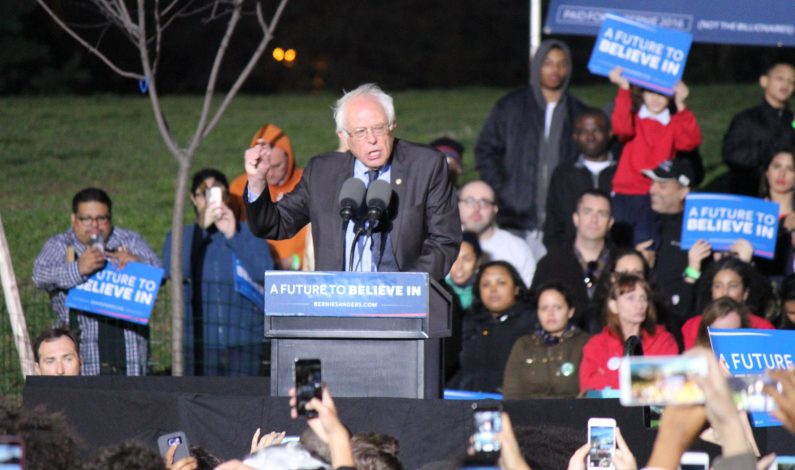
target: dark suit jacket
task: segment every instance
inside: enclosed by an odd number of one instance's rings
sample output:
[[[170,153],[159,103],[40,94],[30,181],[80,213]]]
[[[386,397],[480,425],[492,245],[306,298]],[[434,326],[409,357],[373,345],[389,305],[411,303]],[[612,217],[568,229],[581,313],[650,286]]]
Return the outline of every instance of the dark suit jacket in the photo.
[[[395,257],[400,271],[428,272],[434,279],[442,279],[448,272],[457,256],[461,238],[461,229],[455,193],[448,179],[446,160],[443,154],[428,147],[395,139],[391,160],[391,184],[393,191],[389,214],[392,223],[391,241]],[[330,152],[314,157],[305,169],[301,180],[293,190],[277,203],[272,203],[266,191],[255,201],[247,204],[248,223],[254,235],[269,239],[283,239],[291,237],[311,221],[317,270],[336,271],[344,270],[344,227],[339,212],[339,193],[344,181],[353,176],[354,156],[350,153]]]

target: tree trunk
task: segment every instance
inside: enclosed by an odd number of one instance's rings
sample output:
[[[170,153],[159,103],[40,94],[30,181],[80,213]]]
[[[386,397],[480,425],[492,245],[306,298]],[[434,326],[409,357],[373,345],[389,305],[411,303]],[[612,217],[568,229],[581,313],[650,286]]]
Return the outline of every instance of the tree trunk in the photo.
[[[185,202],[187,189],[187,185],[192,155],[184,155],[179,161],[179,165],[173,210],[172,225],[172,254],[170,262],[171,283],[172,321],[172,376],[183,376],[185,372],[184,367],[184,320],[185,316],[182,263]]]
[[[0,217],[0,278],[2,282],[3,290],[18,356],[23,377],[35,374],[33,354],[25,318],[21,303],[9,249],[2,222],[2,217]]]

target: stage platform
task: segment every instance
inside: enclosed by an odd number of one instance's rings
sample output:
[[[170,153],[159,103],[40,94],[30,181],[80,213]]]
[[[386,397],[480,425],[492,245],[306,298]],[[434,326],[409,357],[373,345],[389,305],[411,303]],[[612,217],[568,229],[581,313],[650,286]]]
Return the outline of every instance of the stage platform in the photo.
[[[304,427],[303,421],[290,419],[287,398],[269,396],[270,385],[267,377],[236,378],[189,377],[29,377],[24,390],[23,400],[26,408],[44,404],[49,411],[63,411],[88,449],[92,450],[134,437],[156,449],[156,437],[163,432],[184,430],[191,444],[203,446],[223,459],[243,457],[249,449],[251,437],[258,426],[263,432],[286,431],[288,435],[298,435]],[[463,456],[471,430],[471,401],[392,398],[355,398],[335,397],[340,416],[353,432],[370,431],[390,434],[400,439],[400,457],[407,469],[414,469],[425,463]],[[589,417],[614,417],[641,466],[648,457],[657,431],[644,428],[642,408],[624,408],[615,399],[549,399],[503,402],[515,425],[555,425],[567,428],[584,440],[586,423]],[[761,451],[793,454],[795,450],[795,438],[781,428],[761,428],[754,431]],[[720,449],[708,444],[701,444],[697,448],[715,454]]]

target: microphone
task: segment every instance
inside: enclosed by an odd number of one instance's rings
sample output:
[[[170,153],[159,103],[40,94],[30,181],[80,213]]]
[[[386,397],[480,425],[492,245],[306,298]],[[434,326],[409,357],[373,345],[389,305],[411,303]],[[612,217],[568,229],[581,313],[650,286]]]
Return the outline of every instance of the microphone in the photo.
[[[627,338],[624,344],[624,356],[643,356],[644,353],[640,337],[634,335]]]
[[[374,226],[386,211],[390,202],[392,194],[392,189],[390,184],[382,180],[376,180],[369,184],[366,195],[366,203],[368,211],[368,216],[369,224],[368,233]]]
[[[344,222],[348,222],[353,217],[365,198],[365,194],[366,190],[364,182],[354,177],[351,177],[345,181],[340,191],[339,197],[340,211],[340,215],[343,219]]]

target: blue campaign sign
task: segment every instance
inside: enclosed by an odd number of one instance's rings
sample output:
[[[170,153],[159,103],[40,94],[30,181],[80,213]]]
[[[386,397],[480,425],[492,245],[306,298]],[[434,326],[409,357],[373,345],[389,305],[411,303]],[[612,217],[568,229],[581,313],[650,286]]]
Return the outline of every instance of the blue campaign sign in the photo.
[[[674,86],[682,77],[693,37],[688,33],[665,28],[660,28],[612,14],[606,14],[597,37],[588,66],[592,73],[605,76],[615,67],[623,67],[623,76],[633,84],[668,95],[672,95]]]
[[[769,369],[785,369],[795,366],[795,330],[729,329],[717,329],[709,328],[708,332],[712,348],[719,360],[733,376],[762,374]],[[753,412],[751,416],[753,425],[759,427],[781,425],[778,421],[767,413]]]
[[[779,221],[779,204],[758,198],[710,193],[689,194],[685,201],[684,216],[682,226],[681,249],[689,249],[698,239],[703,239],[711,243],[714,250],[726,250],[740,238],[744,239],[751,243],[755,255],[771,259],[774,255]]]
[[[318,272],[310,273],[287,271],[267,271],[265,275],[265,314],[271,316],[315,316],[348,317],[355,316],[378,317],[388,316],[397,317],[426,317],[429,308],[428,277],[427,273],[368,273],[346,272]]]
[[[66,301],[66,306],[72,308],[146,325],[149,321],[163,277],[164,270],[141,263],[128,263],[121,271],[109,262],[106,268],[93,274],[87,281],[69,290]]]
[[[717,0],[708,2],[688,0],[646,0],[642,2],[635,0],[551,0],[544,26],[544,34],[597,35],[606,14],[613,13],[635,21],[657,27],[669,28],[693,34],[693,42],[708,43],[737,44],[762,46],[795,47],[795,8],[790,0],[754,0],[751,8],[748,0]]]

